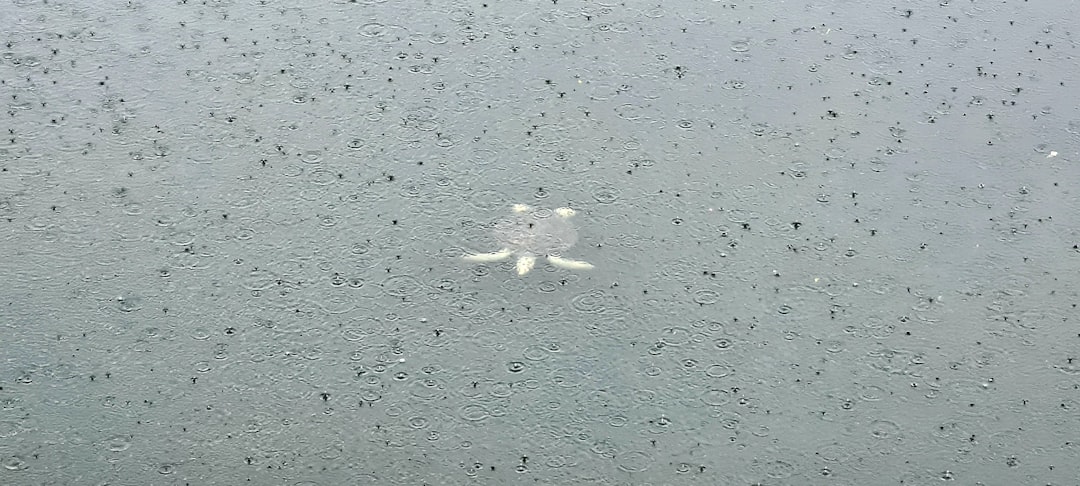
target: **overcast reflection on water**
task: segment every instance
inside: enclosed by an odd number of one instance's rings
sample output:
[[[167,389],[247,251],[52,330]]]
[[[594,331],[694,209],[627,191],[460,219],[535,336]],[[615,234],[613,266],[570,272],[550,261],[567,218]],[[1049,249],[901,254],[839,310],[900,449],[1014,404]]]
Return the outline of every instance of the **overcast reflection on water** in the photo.
[[[895,5],[867,2],[741,4],[681,1],[642,5],[572,1],[461,3],[334,1],[307,6],[271,1],[68,3],[15,0],[0,14],[0,124],[0,268],[6,284],[0,292],[0,484],[624,484],[1010,484],[1072,484],[1080,454],[1080,375],[1074,322],[1080,264],[1077,75],[1072,3],[940,1]],[[500,250],[491,228],[515,203],[576,210],[577,242],[567,254],[596,268],[561,268],[540,257],[530,272],[518,276],[516,261],[464,262],[466,253]]]

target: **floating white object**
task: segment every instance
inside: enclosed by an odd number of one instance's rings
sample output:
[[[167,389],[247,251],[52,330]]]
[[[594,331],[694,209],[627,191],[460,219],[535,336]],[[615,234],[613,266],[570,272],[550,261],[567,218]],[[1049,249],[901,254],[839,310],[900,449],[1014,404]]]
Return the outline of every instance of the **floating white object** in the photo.
[[[570,219],[577,213],[569,207],[561,207],[552,211],[535,209],[525,204],[516,204],[511,207],[514,215],[511,219],[501,221],[495,224],[493,232],[497,240],[504,246],[498,252],[470,254],[463,256],[464,261],[483,263],[499,261],[512,257],[516,257],[515,269],[519,275],[525,275],[535,267],[536,260],[540,257],[546,258],[553,266],[570,270],[585,270],[595,268],[591,263],[564,258],[561,253],[573,246],[577,239],[577,233]]]

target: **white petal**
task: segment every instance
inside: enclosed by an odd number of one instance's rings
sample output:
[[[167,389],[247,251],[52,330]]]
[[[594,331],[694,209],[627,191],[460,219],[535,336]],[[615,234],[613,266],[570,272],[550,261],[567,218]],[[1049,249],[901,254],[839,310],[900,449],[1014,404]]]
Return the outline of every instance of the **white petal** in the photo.
[[[504,249],[498,252],[463,255],[463,260],[471,262],[480,262],[480,263],[501,261],[509,257],[513,253],[508,249]]]
[[[523,275],[529,272],[534,266],[536,261],[536,257],[532,255],[526,255],[519,258],[516,263],[516,270],[519,275]]]
[[[554,210],[555,214],[563,218],[568,218],[574,216],[577,212],[571,208],[567,207],[561,207]]]
[[[525,204],[514,204],[512,207],[513,212],[518,213],[524,213],[529,211],[533,208]]]
[[[549,262],[555,266],[558,267],[571,270],[582,270],[593,269],[594,265],[583,261],[573,260],[563,258],[552,255],[547,257]]]

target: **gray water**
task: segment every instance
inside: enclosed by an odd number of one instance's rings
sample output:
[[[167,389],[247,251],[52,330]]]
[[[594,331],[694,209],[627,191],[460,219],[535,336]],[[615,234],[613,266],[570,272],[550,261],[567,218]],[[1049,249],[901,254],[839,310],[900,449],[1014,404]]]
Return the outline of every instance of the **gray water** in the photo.
[[[456,485],[577,484],[1078,484],[1080,453],[1080,337],[1075,316],[1080,286],[1080,118],[1075,3],[1002,1],[880,2],[494,2],[264,1],[84,2],[9,0],[0,9],[0,279],[0,484]],[[514,262],[470,264],[461,255],[498,250],[489,228],[516,204],[575,208],[580,240],[567,254],[597,266],[587,271],[560,270],[543,261],[525,277],[514,273]]]

